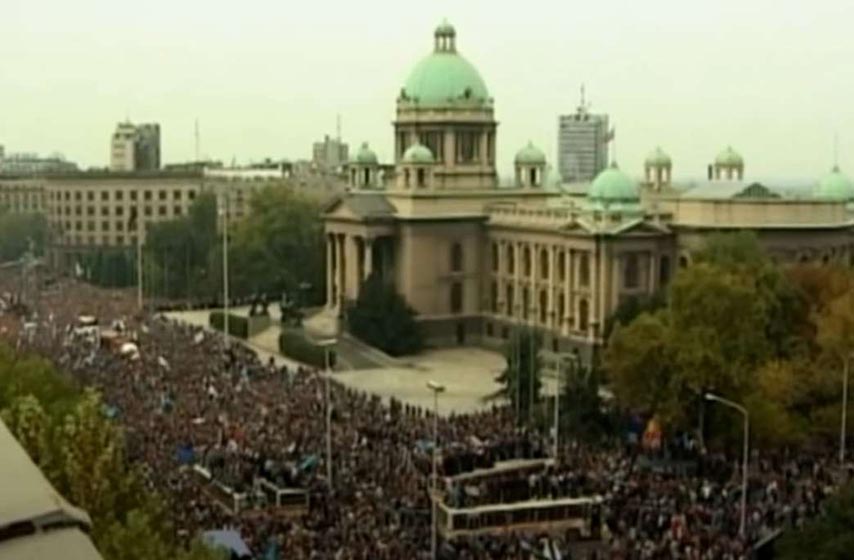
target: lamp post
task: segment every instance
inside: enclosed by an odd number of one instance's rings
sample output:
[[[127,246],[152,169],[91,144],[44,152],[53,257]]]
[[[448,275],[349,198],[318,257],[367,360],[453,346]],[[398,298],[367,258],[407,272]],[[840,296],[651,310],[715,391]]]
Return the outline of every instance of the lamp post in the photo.
[[[434,399],[433,438],[432,461],[432,481],[430,490],[431,504],[431,559],[436,560],[437,556],[437,505],[436,501],[437,481],[438,476],[437,469],[438,427],[438,395],[446,390],[444,386],[433,381],[427,381],[427,386],[433,393]]]
[[[553,457],[557,465],[559,454],[559,433],[560,411],[561,380],[564,371],[563,366],[565,361],[570,362],[573,368],[573,372],[576,372],[578,358],[578,354],[571,354],[568,356],[558,358],[556,377],[555,402],[554,433],[554,450]]]
[[[840,436],[840,442],[839,457],[840,465],[844,465],[846,449],[847,416],[848,394],[848,381],[850,365],[852,354],[848,354],[845,359],[843,374],[843,385],[842,406]]]
[[[333,483],[332,452],[331,411],[332,411],[330,379],[332,370],[330,360],[330,349],[334,347],[337,343],[337,339],[328,339],[317,343],[324,348],[324,360],[325,370],[324,374],[325,380],[325,426],[326,448],[326,469],[327,479],[330,490],[332,489]]]
[[[224,308],[223,323],[225,339],[225,347],[228,348],[230,344],[229,317],[229,285],[228,262],[228,192],[223,192],[223,207],[218,211],[223,220],[222,251],[223,249],[223,288]]]
[[[746,518],[748,479],[749,438],[749,413],[744,407],[734,402],[719,396],[712,393],[705,393],[704,398],[708,401],[715,401],[734,409],[741,413],[744,417],[743,452],[742,477],[742,486],[741,505],[739,535],[744,536],[746,528]]]

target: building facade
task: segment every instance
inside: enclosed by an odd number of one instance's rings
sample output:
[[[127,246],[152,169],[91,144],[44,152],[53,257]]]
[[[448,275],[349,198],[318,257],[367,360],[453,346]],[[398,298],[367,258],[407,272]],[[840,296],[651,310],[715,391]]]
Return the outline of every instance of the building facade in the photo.
[[[317,170],[329,172],[333,172],[339,170],[348,162],[349,152],[349,148],[347,144],[338,139],[334,139],[326,135],[322,141],[313,143],[312,162]]]
[[[854,186],[837,168],[820,181],[813,192],[803,197],[785,197],[766,185],[744,181],[744,160],[730,147],[719,154],[710,182],[678,185],[671,180],[673,161],[660,147],[645,161],[644,177],[638,181],[612,163],[574,194],[549,187],[547,157],[532,142],[520,148],[514,160],[515,185],[499,188],[495,160],[497,133],[494,101],[477,69],[457,52],[455,29],[445,22],[435,30],[433,52],[416,64],[397,97],[393,164],[384,166],[365,144],[346,168],[351,190],[326,207],[327,312],[342,317],[368,277],[375,275],[390,285],[414,308],[429,343],[438,345],[475,344],[499,346],[509,339],[512,328],[524,325],[539,330],[549,351],[578,350],[588,358],[601,343],[604,323],[624,299],[655,293],[669,283],[680,266],[690,266],[691,255],[712,232],[752,229],[774,259],[785,261],[851,261],[854,254],[854,217],[847,201],[854,199]],[[599,121],[602,129],[589,137],[607,135],[607,121]]]
[[[591,181],[608,166],[608,144],[610,139],[609,118],[607,114],[593,114],[589,112],[582,95],[582,101],[574,114],[562,115],[558,118],[558,170],[564,182],[576,182]]]
[[[147,171],[155,171],[160,169],[161,165],[160,142],[160,126],[155,123],[136,125],[129,122],[123,122],[118,124],[111,138],[110,163],[110,170],[118,172]]]
[[[77,171],[78,167],[75,163],[65,160],[63,156],[57,154],[46,157],[42,157],[34,153],[11,153],[0,158],[0,176],[8,176],[31,177],[49,173],[64,173]]]

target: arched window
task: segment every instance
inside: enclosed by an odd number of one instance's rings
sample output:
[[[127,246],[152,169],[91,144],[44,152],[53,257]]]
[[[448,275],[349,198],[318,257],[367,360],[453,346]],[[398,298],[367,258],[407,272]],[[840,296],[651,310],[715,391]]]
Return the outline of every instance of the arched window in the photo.
[[[529,171],[529,185],[533,187],[539,186],[538,185],[537,176],[537,172],[536,168],[531,168]]]
[[[579,261],[579,284],[582,286],[589,286],[590,282],[590,263],[589,254],[585,252],[580,254]]]
[[[559,251],[558,254],[557,266],[558,268],[558,277],[561,282],[565,281],[566,277],[566,255],[565,251]]]
[[[463,288],[462,283],[458,282],[454,282],[451,286],[450,300],[450,304],[451,312],[456,314],[462,312],[463,304]]]
[[[525,245],[523,252],[523,272],[525,277],[531,277],[531,251],[529,247]]]
[[[579,330],[586,333],[589,328],[589,305],[587,299],[581,299],[579,303]]]
[[[542,249],[540,255],[541,278],[545,280],[549,278],[549,255],[547,249]]]
[[[499,248],[497,242],[493,242],[491,247],[491,251],[492,267],[493,272],[499,272]]]
[[[452,244],[450,258],[450,266],[452,272],[461,272],[463,268],[463,250],[461,245],[458,241]]]
[[[490,308],[493,313],[498,313],[498,287],[497,282],[493,280],[491,283],[490,296]]]
[[[405,168],[404,173],[404,184],[406,188],[410,188],[410,170]]]
[[[639,271],[638,256],[634,253],[630,253],[625,256],[624,271],[624,287],[630,289],[637,288],[639,285]]]
[[[548,295],[546,290],[541,290],[539,296],[539,308],[540,324],[546,324],[547,320],[548,306]]]
[[[370,169],[366,168],[363,175],[364,179],[363,180],[363,184],[366,186],[370,184]]]
[[[687,256],[683,255],[679,257],[679,267],[680,269],[684,269],[688,267],[689,265],[689,261]]]
[[[425,186],[425,172],[423,168],[419,168],[417,171],[417,185],[420,189],[421,188]]]
[[[530,300],[529,291],[526,286],[522,291],[522,315],[523,319],[528,319],[529,314]]]
[[[508,284],[506,287],[506,303],[505,301],[506,309],[506,315],[510,316],[514,316],[514,288],[512,284]]]
[[[511,275],[515,273],[515,247],[511,244],[507,244],[507,272]]]
[[[558,297],[557,316],[557,322],[559,325],[563,323],[563,321],[566,309],[565,305],[566,303],[565,297],[564,293],[560,293]]]

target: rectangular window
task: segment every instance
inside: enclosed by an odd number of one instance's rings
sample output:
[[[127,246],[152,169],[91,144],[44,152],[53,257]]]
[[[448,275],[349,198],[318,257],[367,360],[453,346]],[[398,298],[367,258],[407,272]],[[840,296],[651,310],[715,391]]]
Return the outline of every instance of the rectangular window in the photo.
[[[87,216],[94,216],[96,215],[95,208],[94,206],[90,206],[88,207],[87,208]]]
[[[144,200],[148,201],[152,199],[152,192],[149,190],[145,190],[144,193]]]
[[[87,201],[94,201],[94,192],[92,191],[88,191],[87,194]]]
[[[109,199],[109,191],[104,190],[104,191],[101,192],[101,200],[104,201],[108,201]]]
[[[159,190],[161,191],[158,191],[159,200],[166,200],[168,195],[167,191],[163,190]]]
[[[117,206],[115,209],[115,215],[118,216],[123,216],[124,211],[123,213],[124,208],[121,206]]]
[[[108,206],[102,206],[101,211],[102,216],[109,216],[110,214],[110,210]]]
[[[182,199],[182,191],[178,190],[175,190],[173,194],[173,196],[174,200],[179,201]]]
[[[102,224],[102,228],[101,226],[102,231],[109,231],[110,227],[109,226],[109,221],[103,221]]]
[[[146,206],[144,209],[144,216],[151,216],[152,214],[152,209],[150,206]]]
[[[115,223],[115,227],[116,231],[123,231],[124,229],[124,222],[120,220],[117,220]]]
[[[167,214],[167,207],[165,206],[159,206],[158,211],[158,215],[161,216],[166,216]]]
[[[122,201],[123,199],[123,191],[121,190],[116,190],[114,196],[115,200],[118,201]]]
[[[137,192],[135,191],[130,191],[130,200],[132,201],[136,201],[137,199]]]
[[[580,254],[579,259],[579,284],[584,287],[588,287],[590,284],[590,259],[589,254],[585,252]]]

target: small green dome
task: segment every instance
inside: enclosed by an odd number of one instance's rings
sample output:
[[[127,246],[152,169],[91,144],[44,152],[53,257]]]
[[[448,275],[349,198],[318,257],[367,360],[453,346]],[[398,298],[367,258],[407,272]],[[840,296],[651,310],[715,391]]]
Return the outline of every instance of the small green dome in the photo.
[[[355,162],[359,164],[372,165],[378,164],[378,159],[376,153],[372,150],[370,148],[367,142],[363,142],[361,146],[356,155]]]
[[[719,153],[715,160],[715,164],[721,166],[744,166],[743,157],[730,146],[729,146]]]
[[[419,143],[411,145],[404,153],[403,158],[403,163],[418,164],[432,164],[435,160],[431,150],[427,147]]]
[[[637,184],[633,179],[619,169],[616,164],[612,164],[612,166],[599,173],[592,183],[587,195],[588,199],[599,201],[635,201],[639,200],[639,193]]]
[[[544,165],[546,162],[546,157],[543,151],[533,145],[533,143],[529,141],[527,145],[518,151],[514,159],[515,163],[518,165]]]
[[[854,199],[854,183],[845,174],[841,172],[838,166],[834,166],[831,172],[824,176],[819,183],[815,191],[815,195],[820,198],[828,199],[847,200]]]
[[[436,31],[437,42],[435,51],[417,63],[409,75],[401,92],[400,100],[413,102],[426,107],[443,107],[458,104],[487,104],[490,100],[489,93],[484,81],[475,67],[455,51],[455,30],[446,22],[439,26]]]
[[[456,36],[455,28],[449,23],[447,19],[443,19],[443,21],[439,24],[435,30],[435,35],[452,36]]]
[[[669,155],[659,146],[648,155],[645,161],[645,166],[650,167],[668,167],[672,165],[672,161]]]

